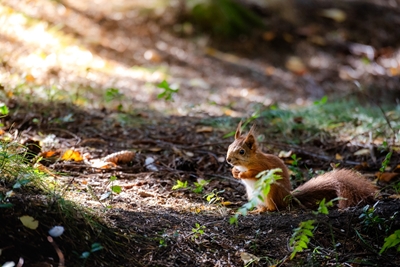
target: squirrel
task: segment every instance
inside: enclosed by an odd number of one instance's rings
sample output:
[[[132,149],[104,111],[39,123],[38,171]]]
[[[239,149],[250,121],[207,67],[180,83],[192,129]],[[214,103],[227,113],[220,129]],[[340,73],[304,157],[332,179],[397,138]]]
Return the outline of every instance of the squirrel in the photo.
[[[324,199],[329,201],[339,196],[338,207],[342,209],[372,200],[376,192],[376,187],[358,172],[347,169],[336,169],[311,179],[309,181],[292,191],[288,169],[282,160],[275,155],[263,153],[257,144],[254,132],[255,126],[254,124],[246,136],[241,134],[241,121],[236,130],[234,142],[229,146],[226,159],[228,163],[232,166],[232,174],[234,178],[240,179],[245,186],[248,199],[251,200],[255,191],[256,175],[262,171],[278,168],[282,170],[278,174],[282,177],[271,185],[268,195],[262,196],[264,202],[259,201],[257,207],[257,211],[261,212],[268,211],[278,211],[286,208],[294,197],[303,207],[313,209],[318,206],[318,202]]]

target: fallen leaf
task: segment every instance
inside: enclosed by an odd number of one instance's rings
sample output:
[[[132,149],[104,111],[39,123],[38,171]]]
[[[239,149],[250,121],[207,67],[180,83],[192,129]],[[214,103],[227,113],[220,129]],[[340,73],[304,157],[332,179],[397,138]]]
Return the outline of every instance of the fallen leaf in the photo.
[[[389,182],[394,178],[400,175],[399,173],[388,172],[382,173],[380,172],[375,173],[376,177],[378,177],[379,181],[388,182]]]
[[[199,127],[196,129],[196,133],[209,133],[213,131],[213,127],[209,126],[201,126],[203,127]]]
[[[40,156],[44,158],[49,158],[57,155],[58,153],[58,151],[52,150],[48,151],[46,151],[41,153]]]
[[[25,77],[26,82],[34,82],[35,81],[35,77],[33,75],[29,74],[28,73]]]
[[[291,157],[291,156],[293,152],[291,150],[287,151],[283,151],[283,150],[279,152],[278,157],[283,158],[287,158]]]
[[[267,31],[265,32],[264,32],[262,36],[264,40],[269,41],[273,40],[274,38],[275,40],[276,34],[276,33],[272,31]]]
[[[220,203],[224,206],[229,206],[235,204],[229,201],[224,201]]]
[[[260,258],[252,254],[245,252],[241,252],[240,255],[241,258],[244,263],[244,265],[246,265],[253,262],[258,263],[260,259]]]
[[[23,216],[19,218],[23,225],[28,228],[33,230],[37,229],[38,225],[39,225],[39,221],[35,220],[33,217],[26,215]]]
[[[321,15],[327,18],[329,18],[334,20],[337,22],[342,22],[346,20],[347,16],[345,12],[339,9],[335,8],[330,8],[332,9],[326,9],[321,12]]]
[[[343,157],[338,153],[336,153],[335,158],[337,160],[343,160]]]
[[[150,49],[146,51],[145,51],[144,55],[143,55],[145,59],[152,62],[157,63],[162,61],[162,57],[161,57],[160,53],[155,50]]]
[[[370,149],[364,148],[365,149],[361,149],[355,152],[354,155],[357,156],[369,155],[370,153]]]
[[[149,148],[149,151],[154,152],[158,152],[162,150],[162,148],[158,147],[152,147],[154,148]]]
[[[68,149],[63,155],[61,159],[61,160],[65,160],[82,161],[83,159],[83,158],[80,152],[73,149]]]
[[[307,72],[306,66],[304,64],[300,58],[296,56],[293,56],[289,57],[285,64],[285,67],[292,72],[299,75],[302,75]]]

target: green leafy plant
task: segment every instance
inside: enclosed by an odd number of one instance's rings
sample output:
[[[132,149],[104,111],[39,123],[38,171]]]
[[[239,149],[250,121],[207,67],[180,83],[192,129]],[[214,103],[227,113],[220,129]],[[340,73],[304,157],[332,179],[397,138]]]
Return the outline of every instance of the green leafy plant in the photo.
[[[189,16],[189,20],[193,22],[196,27],[218,36],[236,37],[240,34],[247,34],[256,28],[263,28],[264,24],[260,17],[250,9],[244,5],[232,0],[192,0],[187,2]]]
[[[255,120],[259,117],[260,117],[260,111],[258,108],[253,114],[242,123],[242,125],[241,129],[247,128],[246,127],[247,125]],[[223,138],[227,138],[233,136],[234,136],[236,131],[232,131],[224,135]]]
[[[280,175],[275,173],[281,172],[282,170],[278,168],[273,169],[260,172],[256,177],[258,179],[255,185],[255,189],[253,194],[253,198],[246,203],[241,207],[238,210],[235,215],[230,218],[230,224],[237,224],[238,218],[241,215],[246,216],[249,210],[253,209],[257,206],[260,201],[262,202],[264,201],[263,196],[268,195],[272,184],[277,182],[276,181],[283,178]]]
[[[163,90],[164,91],[157,95],[158,100],[159,99],[163,99],[167,101],[172,101],[173,94],[177,93],[179,90],[179,88],[172,88],[166,80],[163,80],[162,82],[157,85],[157,87],[163,89]]]
[[[208,185],[209,183],[209,181],[207,180],[199,180],[198,182],[194,182],[195,188],[192,189],[193,192],[198,193],[198,194],[203,192],[204,188],[204,186]]]
[[[396,230],[394,233],[385,238],[383,247],[381,249],[379,253],[380,254],[381,254],[387,250],[387,249],[398,246],[397,247],[397,252],[400,252],[400,230]]]
[[[302,252],[303,250],[308,248],[308,245],[310,241],[310,237],[314,237],[312,232],[315,228],[314,224],[315,220],[308,220],[306,221],[300,222],[299,227],[294,229],[294,231],[290,239],[289,243],[293,248],[293,250],[290,256],[290,260],[294,258],[298,252]]]
[[[3,103],[0,103],[0,115],[3,115],[4,116],[9,114],[9,110],[7,106]]]
[[[104,98],[107,103],[114,101],[119,101],[119,105],[117,106],[117,110],[121,111],[122,109],[123,108],[121,103],[124,96],[125,95],[118,90],[120,89],[114,88],[107,88],[105,92]]]
[[[86,262],[91,254],[95,252],[103,249],[104,247],[99,243],[93,243],[91,246],[91,247],[90,251],[86,251],[81,254],[80,257],[82,259],[84,259],[83,266],[87,263]]]
[[[385,157],[384,161],[383,161],[381,166],[380,168],[380,172],[383,173],[386,169],[389,164],[390,164],[390,160],[392,156],[393,151],[389,151],[387,155]]]
[[[218,191],[215,189],[214,189],[209,193],[205,194],[204,196],[209,204],[212,204],[217,203],[223,201],[223,198],[219,196],[219,194],[224,192],[224,190]]]
[[[291,165],[288,166],[288,168],[292,171],[295,176],[296,180],[302,180],[303,178],[303,174],[300,168],[299,167],[299,161],[303,158],[297,156],[296,154],[292,154],[291,157],[292,161]]]
[[[338,201],[342,199],[343,198],[338,197],[326,202],[325,198],[320,201],[319,204],[318,208],[316,212],[313,213],[317,214],[319,213],[321,214],[328,215],[329,213],[328,207],[332,207],[335,201]]]
[[[206,227],[203,225],[198,224],[200,223],[195,223],[195,228],[192,228],[192,232],[193,236],[192,235],[192,240],[199,238],[200,236],[204,234],[204,231]]]
[[[110,102],[114,100],[121,100],[124,96],[125,95],[118,90],[120,89],[114,88],[107,88],[104,95],[105,99],[106,102]]]
[[[188,187],[188,182],[186,181],[183,182],[179,180],[176,180],[176,184],[172,187],[172,190],[175,190],[183,188],[184,189]]]
[[[375,214],[375,206],[379,203],[377,202],[374,206],[370,207],[370,205],[366,205],[363,209],[361,214],[359,215],[359,219],[362,219],[361,224],[364,225],[364,229],[368,231],[370,228],[375,229],[377,228],[382,231],[385,220],[385,219],[382,218]]]
[[[326,96],[324,96],[319,100],[314,101],[314,103],[312,104],[317,105],[323,105],[327,103],[328,99],[328,97]]]

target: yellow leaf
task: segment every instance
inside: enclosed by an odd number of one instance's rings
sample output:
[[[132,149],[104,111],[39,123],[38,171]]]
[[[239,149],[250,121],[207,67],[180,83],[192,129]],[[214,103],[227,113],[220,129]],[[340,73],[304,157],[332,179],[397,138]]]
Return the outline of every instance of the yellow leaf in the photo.
[[[35,81],[35,77],[33,75],[29,74],[28,73],[25,77],[26,82],[34,82]]]
[[[335,158],[337,160],[341,160],[344,158],[338,153],[336,153]]]
[[[233,203],[229,201],[224,201],[220,203],[224,206],[228,206],[233,205]]]
[[[63,155],[61,159],[64,160],[83,161],[83,158],[80,152],[72,149],[68,149]]]
[[[37,229],[38,225],[39,225],[39,221],[35,220],[33,217],[26,215],[23,216],[19,218],[23,225],[28,228],[33,230]]]

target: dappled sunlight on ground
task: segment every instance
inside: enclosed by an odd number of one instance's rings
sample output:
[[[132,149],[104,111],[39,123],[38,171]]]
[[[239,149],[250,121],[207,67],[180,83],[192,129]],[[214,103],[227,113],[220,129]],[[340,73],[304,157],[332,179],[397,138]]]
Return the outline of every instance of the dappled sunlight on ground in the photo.
[[[397,47],[376,47],[348,42],[343,32],[329,29],[326,35],[321,35],[321,27],[310,24],[297,30],[309,39],[300,39],[295,43],[285,32],[287,51],[278,52],[276,46],[264,41],[229,41],[215,48],[209,38],[203,34],[181,38],[173,32],[175,28],[166,22],[180,7],[160,1],[96,1],[95,5],[86,1],[19,1],[5,0],[0,6],[1,19],[0,30],[0,55],[2,63],[0,74],[6,91],[20,92],[27,91],[44,99],[71,101],[76,104],[100,108],[104,106],[129,110],[150,108],[158,111],[182,115],[215,115],[248,116],[258,107],[267,107],[275,103],[296,105],[307,105],[324,96],[345,96],[359,91],[354,81],[360,82],[362,90],[381,86],[386,100],[398,81],[400,54]],[[164,79],[180,91],[173,96],[174,103],[157,97],[163,91],[156,85]],[[105,100],[106,91],[111,88],[119,92],[119,99]],[[266,31],[263,38],[276,38],[276,33]],[[314,35],[325,43],[326,47],[316,45]],[[163,24],[156,24],[159,14],[163,14]]]

